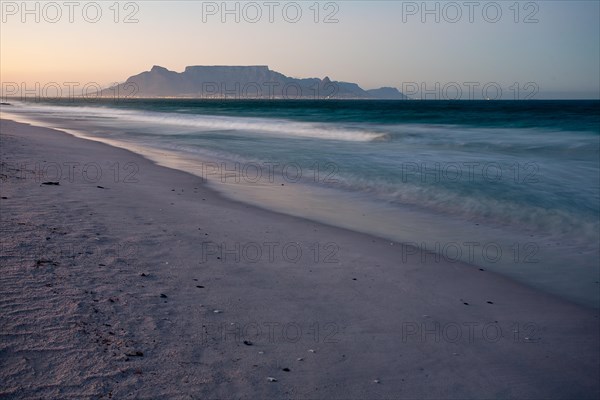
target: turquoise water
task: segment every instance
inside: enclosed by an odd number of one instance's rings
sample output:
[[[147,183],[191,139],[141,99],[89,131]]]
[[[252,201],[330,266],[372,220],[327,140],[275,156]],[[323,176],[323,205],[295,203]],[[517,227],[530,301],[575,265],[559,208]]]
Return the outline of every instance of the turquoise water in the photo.
[[[170,164],[209,179],[211,185],[231,197],[276,210],[369,233],[401,242],[410,242],[453,258],[456,244],[460,247],[459,259],[503,273],[537,287],[598,308],[598,247],[600,227],[600,101],[466,101],[462,102],[414,101],[343,101],[131,100],[118,102],[102,101],[72,103],[16,103],[2,112],[42,120],[55,126],[114,141],[138,151],[142,148],[164,151],[186,161]],[[473,256],[465,244],[475,242],[489,245],[486,253]],[[490,252],[502,248],[504,256],[496,259]],[[284,183],[288,192],[274,192]]]

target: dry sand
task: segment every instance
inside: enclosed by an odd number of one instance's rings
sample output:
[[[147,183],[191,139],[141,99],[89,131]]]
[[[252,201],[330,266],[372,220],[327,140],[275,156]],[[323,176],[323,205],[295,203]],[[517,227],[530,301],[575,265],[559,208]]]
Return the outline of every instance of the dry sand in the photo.
[[[275,213],[230,201],[208,189],[196,176],[158,166],[131,152],[50,129],[1,121],[1,153],[0,398],[264,399],[497,398],[599,398],[599,310],[583,308],[467,264],[420,259],[419,255],[403,258],[404,246],[378,238]],[[215,254],[217,244],[230,251]],[[55,165],[61,166],[62,176],[56,176]],[[303,254],[293,263],[299,248]]]

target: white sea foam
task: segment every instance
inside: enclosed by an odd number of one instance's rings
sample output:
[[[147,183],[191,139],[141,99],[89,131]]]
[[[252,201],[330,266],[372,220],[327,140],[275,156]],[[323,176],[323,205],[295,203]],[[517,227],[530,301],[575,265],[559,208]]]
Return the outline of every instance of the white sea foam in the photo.
[[[301,122],[283,119],[246,117],[220,116],[192,114],[138,111],[104,107],[71,107],[44,105],[33,105],[28,103],[18,105],[23,111],[43,113],[49,116],[67,116],[78,119],[89,117],[112,119],[116,121],[146,123],[152,126],[161,125],[197,129],[199,135],[204,131],[212,133],[216,131],[244,131],[256,134],[290,138],[292,137],[361,142],[376,140],[386,140],[388,134],[384,132],[377,132],[358,127],[341,127],[325,123]]]

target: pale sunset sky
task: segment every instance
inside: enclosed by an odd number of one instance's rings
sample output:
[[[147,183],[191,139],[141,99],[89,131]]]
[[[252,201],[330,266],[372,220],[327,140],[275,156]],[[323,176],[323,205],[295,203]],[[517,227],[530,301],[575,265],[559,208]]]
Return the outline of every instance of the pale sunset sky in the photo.
[[[0,34],[0,81],[31,85],[52,82],[95,82],[105,86],[159,65],[179,72],[189,65],[267,65],[272,69],[292,77],[315,77],[354,82],[366,89],[391,85],[402,90],[403,84],[416,83],[432,87],[437,83],[496,82],[505,87],[535,83],[539,89],[538,98],[598,98],[600,94],[600,1],[515,1],[433,2],[387,1],[287,2],[121,1],[25,2],[3,0]]]

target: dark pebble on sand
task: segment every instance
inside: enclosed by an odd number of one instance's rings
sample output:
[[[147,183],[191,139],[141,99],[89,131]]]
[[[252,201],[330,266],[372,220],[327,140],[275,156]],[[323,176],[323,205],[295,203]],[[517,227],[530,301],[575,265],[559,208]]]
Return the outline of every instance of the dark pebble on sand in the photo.
[[[35,266],[39,267],[45,264],[50,264],[55,266],[58,265],[57,263],[52,261],[53,260],[46,260],[42,259],[40,260],[36,260]]]
[[[140,276],[145,277],[148,275],[144,273],[141,273]]]
[[[244,339],[243,343],[248,346],[252,346],[253,344],[251,341],[245,340]]]
[[[491,301],[487,301],[488,304],[495,304]]]
[[[356,281],[357,279],[358,278],[353,278],[351,279]]]
[[[60,185],[60,183],[58,182],[53,182],[49,181],[47,182],[43,182],[42,185]]]
[[[283,368],[282,370],[286,372],[290,372],[290,369],[288,368]]]
[[[198,286],[195,287],[199,288],[204,288],[204,286],[198,285]]]
[[[7,197],[3,196],[0,198],[5,199],[9,199]]]
[[[470,303],[464,302],[463,304],[468,306],[469,304]]]
[[[102,186],[97,186],[97,188],[102,189],[106,189]]]
[[[167,295],[163,294],[160,294],[160,297],[163,298],[167,298]]]
[[[482,268],[479,268],[479,271],[486,271]]]

